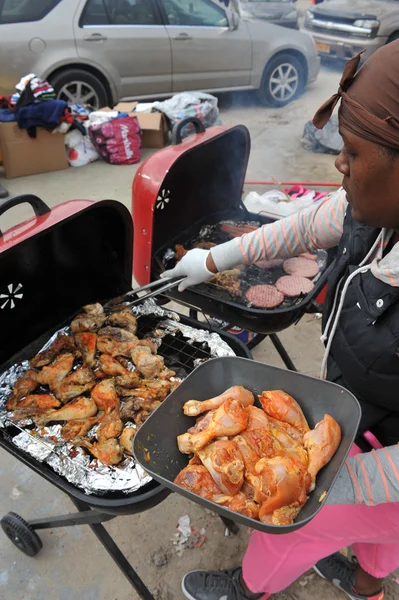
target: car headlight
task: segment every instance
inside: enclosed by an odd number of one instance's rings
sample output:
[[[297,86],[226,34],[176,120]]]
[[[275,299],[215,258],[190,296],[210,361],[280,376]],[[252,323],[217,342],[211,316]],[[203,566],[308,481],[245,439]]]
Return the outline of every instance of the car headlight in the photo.
[[[296,10],[294,10],[289,13],[285,15],[283,15],[283,19],[291,20],[293,19],[297,19],[297,17],[298,15]]]
[[[374,29],[378,29],[380,23],[378,20],[374,19],[359,19],[354,22],[354,26],[357,27],[365,29],[373,30]]]

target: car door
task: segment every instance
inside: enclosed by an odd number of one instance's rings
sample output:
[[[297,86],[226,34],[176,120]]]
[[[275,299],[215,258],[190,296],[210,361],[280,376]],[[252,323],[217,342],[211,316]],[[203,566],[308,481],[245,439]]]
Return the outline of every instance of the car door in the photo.
[[[172,65],[171,44],[166,28],[162,22],[157,5],[153,0],[83,0],[80,13],[75,16],[74,28],[78,54],[80,58],[89,64],[98,65],[111,76],[118,90],[118,96],[126,98],[172,92]]]
[[[240,21],[237,29],[233,30],[229,26],[227,14],[224,8],[211,0],[157,0],[162,8],[167,30],[171,40],[173,68],[172,87],[174,92],[189,90],[215,90],[225,88],[231,88],[248,85],[250,80],[252,57],[252,45],[249,33],[244,22]]]

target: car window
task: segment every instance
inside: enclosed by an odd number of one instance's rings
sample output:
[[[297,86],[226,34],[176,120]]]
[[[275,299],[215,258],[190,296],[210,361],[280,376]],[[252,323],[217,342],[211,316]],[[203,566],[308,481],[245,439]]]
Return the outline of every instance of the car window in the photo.
[[[0,0],[0,24],[20,23],[38,21],[44,18],[61,0],[4,0],[2,3]]]
[[[154,25],[159,24],[154,8],[153,3],[149,0],[88,0],[82,15],[80,22],[80,26],[97,25]]]
[[[170,25],[185,26],[203,26],[224,27],[228,27],[228,21],[224,10],[208,0],[161,0],[165,12]]]

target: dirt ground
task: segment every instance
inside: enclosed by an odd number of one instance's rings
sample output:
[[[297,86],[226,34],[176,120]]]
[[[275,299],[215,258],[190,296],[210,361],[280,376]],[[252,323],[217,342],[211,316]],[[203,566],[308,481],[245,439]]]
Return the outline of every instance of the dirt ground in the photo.
[[[107,529],[158,600],[182,600],[181,578],[188,570],[226,568],[240,564],[250,533],[242,526],[238,535],[226,537],[224,526],[218,517],[172,493],[161,505],[145,513],[116,519],[107,524]],[[87,526],[42,531],[43,551],[34,559],[24,556],[0,532],[0,600],[76,600],[135,600],[137,596]],[[251,132],[252,144],[247,179],[254,180],[274,178],[295,180],[339,181],[332,156],[307,154],[300,146],[300,139],[305,122],[311,118],[316,108],[337,89],[339,72],[332,68],[323,68],[318,81],[298,100],[282,110],[265,109],[257,104],[254,95],[232,94],[220,98],[223,125],[245,124]],[[84,168],[8,181],[0,175],[0,182],[8,187],[12,194],[31,193],[39,195],[51,206],[76,198],[100,199],[114,198],[131,207],[131,185],[135,171],[135,167],[113,167],[101,162]],[[67,497],[1,450],[0,455],[0,516],[13,509],[27,519],[67,513],[73,509]],[[306,316],[298,325],[283,332],[281,337],[298,369],[305,373],[317,375],[322,353],[319,337],[320,321],[313,316]],[[346,597],[313,574],[309,574],[276,596],[276,600],[337,600]],[[207,539],[201,548],[187,548],[179,555],[174,544],[178,519],[185,514],[190,516],[192,526],[198,531],[205,527]],[[266,341],[253,352],[256,359],[273,364],[282,365],[270,341]],[[14,209],[0,220],[2,230],[30,216],[29,208]],[[399,598],[399,587],[390,582],[387,600]],[[150,151],[143,151],[144,159]]]

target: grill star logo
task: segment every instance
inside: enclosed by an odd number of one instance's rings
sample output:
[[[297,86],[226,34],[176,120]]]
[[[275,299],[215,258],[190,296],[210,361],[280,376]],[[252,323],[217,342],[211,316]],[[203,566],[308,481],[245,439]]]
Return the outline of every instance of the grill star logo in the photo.
[[[157,198],[156,205],[157,209],[163,210],[168,203],[169,203],[171,198],[170,197],[171,195],[170,190],[163,189],[160,194]]]
[[[0,293],[0,309],[2,310],[7,308],[14,309],[16,305],[16,300],[22,300],[23,296],[22,290],[23,286],[20,282],[19,284],[9,284],[7,287],[9,293]]]

